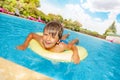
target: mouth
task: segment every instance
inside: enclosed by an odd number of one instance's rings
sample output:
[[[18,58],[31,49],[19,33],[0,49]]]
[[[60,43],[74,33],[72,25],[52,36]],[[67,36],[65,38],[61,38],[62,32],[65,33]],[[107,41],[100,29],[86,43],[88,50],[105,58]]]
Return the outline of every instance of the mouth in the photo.
[[[52,47],[52,43],[47,41],[45,42],[44,43],[45,48],[51,48]]]
[[[45,44],[50,45],[51,43],[52,42],[45,41]]]

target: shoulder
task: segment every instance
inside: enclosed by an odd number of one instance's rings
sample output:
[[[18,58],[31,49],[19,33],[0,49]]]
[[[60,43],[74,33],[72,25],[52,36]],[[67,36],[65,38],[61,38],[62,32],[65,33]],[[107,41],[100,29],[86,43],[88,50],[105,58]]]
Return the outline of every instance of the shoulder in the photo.
[[[68,45],[63,42],[61,42],[57,44],[56,45],[55,47],[51,49],[51,51],[56,52],[62,52],[66,50],[70,50],[68,49]]]
[[[68,44],[63,43],[65,42],[61,42],[57,45],[62,46],[66,46]]]
[[[63,42],[61,42],[58,44],[57,45],[59,48],[60,49],[66,50],[68,46],[68,45]]]

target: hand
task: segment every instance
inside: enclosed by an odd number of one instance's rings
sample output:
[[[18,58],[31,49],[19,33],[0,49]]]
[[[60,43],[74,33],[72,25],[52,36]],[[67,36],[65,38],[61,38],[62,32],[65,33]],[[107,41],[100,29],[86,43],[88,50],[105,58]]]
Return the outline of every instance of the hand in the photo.
[[[24,45],[19,45],[21,46],[17,46],[17,49],[21,50],[25,50],[26,48],[26,46]]]
[[[73,54],[72,57],[73,62],[76,64],[80,63],[80,58],[78,54]]]

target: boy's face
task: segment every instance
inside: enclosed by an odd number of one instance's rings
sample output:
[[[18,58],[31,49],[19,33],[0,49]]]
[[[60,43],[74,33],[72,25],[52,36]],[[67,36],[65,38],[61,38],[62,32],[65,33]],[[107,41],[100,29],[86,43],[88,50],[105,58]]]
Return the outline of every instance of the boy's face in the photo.
[[[54,36],[51,35],[53,34],[49,34],[49,33],[46,29],[43,34],[43,43],[45,47],[46,48],[50,49],[50,48],[54,47],[59,40],[58,33]]]

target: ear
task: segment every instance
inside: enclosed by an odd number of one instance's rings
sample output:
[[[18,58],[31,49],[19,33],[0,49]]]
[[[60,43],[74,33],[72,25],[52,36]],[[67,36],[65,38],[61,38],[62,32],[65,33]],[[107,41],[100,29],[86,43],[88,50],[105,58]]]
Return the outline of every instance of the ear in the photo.
[[[58,40],[57,44],[61,43],[60,42],[60,40]]]

